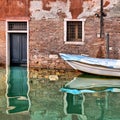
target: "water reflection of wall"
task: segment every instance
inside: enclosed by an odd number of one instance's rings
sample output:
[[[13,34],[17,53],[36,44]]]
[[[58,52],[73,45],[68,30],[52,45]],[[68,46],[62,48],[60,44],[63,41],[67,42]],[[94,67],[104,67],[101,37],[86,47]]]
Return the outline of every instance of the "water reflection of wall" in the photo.
[[[31,116],[32,120],[52,120],[61,119],[65,117],[66,115],[64,114],[63,107],[63,95],[59,90],[66,82],[72,79],[80,74],[80,72],[76,71],[65,70],[51,69],[53,70],[48,69],[30,68],[30,77],[30,94],[31,106],[30,110],[31,112]]]
[[[30,112],[31,110],[31,120],[55,120],[59,119],[57,120],[64,118],[65,116],[63,109],[63,94],[60,92],[59,91],[60,88],[65,81],[64,80],[62,84],[62,82],[58,80],[59,81],[51,81],[44,79],[30,79],[31,83],[30,81],[30,89],[31,87],[30,93],[31,107]],[[32,81],[37,81],[35,82]]]
[[[6,84],[6,70],[4,68],[0,68],[0,111],[2,111],[4,113],[5,112],[4,109],[6,106],[6,97],[5,99],[6,87],[7,87]]]
[[[86,99],[87,97],[85,105],[85,112],[88,117],[88,119],[92,119],[96,117],[95,116],[97,116],[97,118],[102,119],[100,120],[109,119],[113,119],[111,120],[119,119],[120,117],[120,110],[119,112],[120,106],[120,101],[119,103],[120,96],[120,92],[109,92],[105,93],[102,93],[94,94],[91,96],[88,94],[86,94]],[[89,102],[90,100],[90,104]],[[89,112],[90,111],[92,112]]]
[[[7,89],[7,94],[6,92],[7,100],[7,113],[11,114],[12,113],[27,112],[29,112],[30,102],[28,94],[29,92],[28,79],[27,72],[27,68],[25,67],[11,67],[9,71],[8,70],[9,75],[8,73],[7,86],[8,86]]]
[[[51,70],[44,70],[33,68],[35,69],[30,70],[30,94],[29,94],[31,102],[30,115],[31,113],[31,120],[57,120],[55,119],[61,120],[59,119],[68,120],[95,120],[100,119],[98,120],[110,119],[117,120],[115,119],[120,118],[120,111],[119,113],[120,106],[119,98],[120,100],[120,93],[118,92],[113,92],[115,93],[109,92],[104,92],[106,91],[100,92],[92,93],[84,93],[83,97],[83,99],[81,95],[72,97],[73,96],[69,96],[69,100],[73,100],[66,103],[68,104],[70,103],[71,105],[69,107],[69,115],[67,111],[66,113],[64,107],[64,94],[59,91],[61,87],[63,87],[68,81],[73,80],[71,79],[79,74],[72,74],[72,72],[68,73],[64,71],[61,72],[61,73],[57,70],[49,71]],[[51,75],[57,75],[59,79],[55,81],[50,81],[49,76]],[[70,107],[74,107],[73,111],[70,111]],[[98,90],[100,89],[96,89],[96,91]],[[103,86],[102,90],[104,88]],[[102,77],[101,80],[102,82]],[[110,80],[105,80],[108,81]],[[77,107],[78,104],[78,109]]]
[[[64,100],[64,108],[65,114],[67,115],[67,119],[69,117],[72,117],[68,119],[73,120],[71,119],[74,117],[76,117],[76,120],[96,120],[94,119],[99,120],[109,119],[114,120],[120,118],[120,111],[119,113],[120,105],[119,107],[120,103],[119,101],[120,97],[120,92],[98,92],[94,93],[84,93],[83,97],[82,94],[76,95],[71,94],[67,93],[65,93]]]
[[[29,75],[30,79],[34,80],[32,81],[33,83],[37,82],[36,79],[39,81],[44,79],[45,80],[51,80],[50,77],[51,75],[58,78],[58,80],[64,81],[65,80],[70,80],[74,78],[75,77],[76,77],[82,73],[80,71],[68,70],[64,69],[66,70],[62,69],[64,70],[60,69],[61,70],[57,69],[46,69],[34,68],[30,68],[29,73]]]

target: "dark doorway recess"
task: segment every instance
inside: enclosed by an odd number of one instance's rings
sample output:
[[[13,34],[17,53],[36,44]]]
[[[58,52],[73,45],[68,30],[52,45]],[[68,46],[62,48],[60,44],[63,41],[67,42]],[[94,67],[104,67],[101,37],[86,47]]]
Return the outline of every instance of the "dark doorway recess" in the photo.
[[[10,65],[13,66],[23,66],[21,65],[26,66],[27,64],[27,34],[25,33],[11,33],[10,36]]]

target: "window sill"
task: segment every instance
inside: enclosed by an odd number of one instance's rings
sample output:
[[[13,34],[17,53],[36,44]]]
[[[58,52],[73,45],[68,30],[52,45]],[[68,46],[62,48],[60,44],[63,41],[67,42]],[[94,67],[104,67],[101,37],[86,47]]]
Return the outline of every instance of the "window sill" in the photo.
[[[82,42],[66,42],[65,40],[65,44],[69,44],[80,45],[84,45],[86,43]]]

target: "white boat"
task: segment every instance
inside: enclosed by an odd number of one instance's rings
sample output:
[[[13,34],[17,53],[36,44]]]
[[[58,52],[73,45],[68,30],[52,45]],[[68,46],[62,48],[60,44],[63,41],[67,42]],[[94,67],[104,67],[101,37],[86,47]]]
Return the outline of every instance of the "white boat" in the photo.
[[[69,65],[75,69],[79,70],[83,72],[94,74],[98,75],[111,76],[120,77],[120,60],[116,59],[112,59],[100,58],[94,58],[86,56],[81,55],[77,55],[71,54],[60,53],[61,58],[65,60]]]

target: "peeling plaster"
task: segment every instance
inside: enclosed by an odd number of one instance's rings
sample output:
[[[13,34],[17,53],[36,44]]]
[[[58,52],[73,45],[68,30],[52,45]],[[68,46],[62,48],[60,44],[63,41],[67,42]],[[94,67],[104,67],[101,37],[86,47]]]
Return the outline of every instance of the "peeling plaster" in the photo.
[[[83,3],[83,0],[75,0],[77,1],[73,0],[69,0],[71,1],[70,9],[71,15],[72,13],[72,18],[74,19],[78,18],[76,17],[83,12],[83,5],[82,7]]]
[[[42,0],[43,4],[43,10],[48,10],[49,12],[52,6],[50,6],[51,1],[52,2],[61,1],[65,3],[68,1],[66,0]]]
[[[0,3],[0,7],[1,7],[0,11],[1,15],[0,18],[13,17],[22,16],[29,16],[29,12],[31,13],[30,16],[33,19],[39,20],[41,19],[58,18],[73,18],[73,19],[85,17],[93,16],[95,13],[100,11],[100,0],[33,0],[13,0],[15,1],[7,0],[1,0]],[[120,0],[104,0],[104,10],[108,11],[107,16],[120,16],[119,10]],[[30,7],[29,5],[30,2]],[[13,11],[14,8],[14,13]],[[29,10],[31,11],[28,11]]]
[[[110,12],[107,13],[107,16],[116,17],[120,17],[120,1],[115,5],[114,6],[111,10],[110,8]]]
[[[37,20],[44,19],[55,18],[59,18],[58,14],[59,12],[64,13],[66,14],[67,18],[71,18],[71,13],[69,11],[70,4],[69,6],[70,3],[69,0],[67,2],[67,3],[60,1],[53,2],[49,2],[49,7],[52,8],[48,11],[49,10],[43,10],[42,6],[43,8],[43,2],[41,1],[32,1],[30,2],[30,6],[31,18],[33,18]]]
[[[21,8],[25,7],[24,6],[23,2],[19,1],[17,1],[17,6]]]
[[[35,0],[37,1],[32,1],[30,2],[30,6],[31,18],[38,20],[43,19],[55,18],[59,18],[60,17],[58,13],[60,13],[64,14],[63,17],[68,18],[79,18],[93,16],[95,13],[100,11],[100,0]],[[113,8],[114,6],[118,4],[119,0],[104,0],[104,10],[109,10]]]
[[[84,1],[83,4],[83,10],[82,14],[79,15],[78,18],[84,17],[88,17],[94,15],[95,13],[100,11],[100,5],[101,3],[100,2],[102,1],[98,0],[93,0],[91,1],[87,0],[89,1]],[[103,6],[104,4],[104,9],[107,10],[113,8],[117,3],[118,5],[119,0],[104,0]]]

